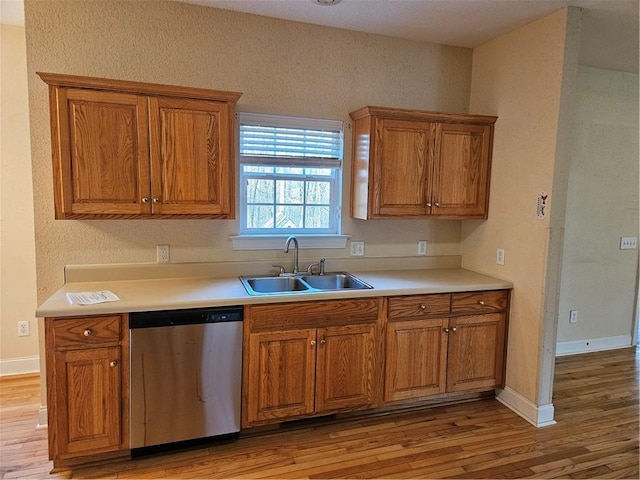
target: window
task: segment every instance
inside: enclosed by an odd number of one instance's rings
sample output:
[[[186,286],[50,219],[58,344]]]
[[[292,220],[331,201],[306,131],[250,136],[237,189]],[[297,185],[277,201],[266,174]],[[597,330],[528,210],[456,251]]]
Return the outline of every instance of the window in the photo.
[[[340,234],[340,219],[343,134],[341,121],[313,119],[246,113],[239,113],[240,191],[240,231],[241,235],[280,234]]]

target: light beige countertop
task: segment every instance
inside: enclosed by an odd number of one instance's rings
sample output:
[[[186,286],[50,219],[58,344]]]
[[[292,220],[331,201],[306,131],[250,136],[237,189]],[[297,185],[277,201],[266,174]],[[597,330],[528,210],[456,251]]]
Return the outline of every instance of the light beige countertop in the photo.
[[[87,281],[68,281],[36,310],[36,317],[49,317],[80,316],[145,311],[288,302],[332,299],[459,292],[489,290],[510,289],[513,285],[509,282],[461,268],[438,268],[434,269],[416,269],[350,272],[375,288],[359,290],[323,291],[261,295],[248,295],[237,276],[219,277],[198,276],[190,277]],[[65,295],[69,293],[110,290],[119,297],[120,301],[83,306],[71,304]]]

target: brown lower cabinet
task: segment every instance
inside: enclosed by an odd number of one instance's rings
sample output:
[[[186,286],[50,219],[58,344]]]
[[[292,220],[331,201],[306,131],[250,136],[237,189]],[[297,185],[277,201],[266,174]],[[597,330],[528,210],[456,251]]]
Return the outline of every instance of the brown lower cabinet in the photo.
[[[243,381],[243,428],[314,415],[374,407],[379,406],[381,361],[380,328],[380,311],[383,298],[288,303],[245,307]]]
[[[509,291],[485,291],[483,292],[404,296],[390,297],[388,307],[384,400],[390,402],[412,399],[453,392],[490,390],[503,385],[507,319],[509,300]]]
[[[510,292],[504,290],[461,293],[310,301],[245,306],[242,403],[242,427],[246,428],[332,413],[369,409],[447,393],[487,391],[502,386]],[[56,469],[129,455],[129,331],[127,314],[45,319],[45,337],[49,434],[49,454]]]
[[[45,318],[45,327],[49,445],[49,458],[54,461],[54,467],[64,466],[73,459],[91,456],[94,461],[99,456],[108,458],[128,455],[129,442],[128,409],[128,366],[129,362],[128,315],[109,315],[104,316],[57,318]]]

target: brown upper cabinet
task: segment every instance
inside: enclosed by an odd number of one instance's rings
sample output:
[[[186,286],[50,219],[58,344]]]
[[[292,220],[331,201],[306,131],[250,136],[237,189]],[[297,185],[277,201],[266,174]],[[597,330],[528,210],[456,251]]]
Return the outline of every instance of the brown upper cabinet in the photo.
[[[474,115],[452,114],[368,106],[350,113],[354,126],[351,186],[351,217],[362,219],[395,218],[444,218],[448,219],[487,218],[491,156],[494,124],[498,117]]]
[[[46,73],[37,73],[49,85],[54,185],[55,213],[57,219],[104,218],[235,218],[234,131],[235,106],[240,93]]]

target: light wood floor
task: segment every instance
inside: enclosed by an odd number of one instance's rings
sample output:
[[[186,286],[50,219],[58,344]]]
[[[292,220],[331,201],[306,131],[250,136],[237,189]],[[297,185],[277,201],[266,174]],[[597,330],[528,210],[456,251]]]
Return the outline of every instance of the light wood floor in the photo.
[[[557,362],[554,397],[557,425],[536,429],[492,398],[469,404],[398,413],[372,418],[357,418],[282,430],[262,436],[244,438],[239,441],[194,450],[75,470],[73,478],[596,478],[639,479],[639,423],[638,400],[640,358],[637,349],[629,349],[559,358]],[[39,399],[38,376],[4,378],[0,382],[0,478],[70,478],[71,473],[48,475],[52,465],[47,459],[46,430],[35,430]]]

